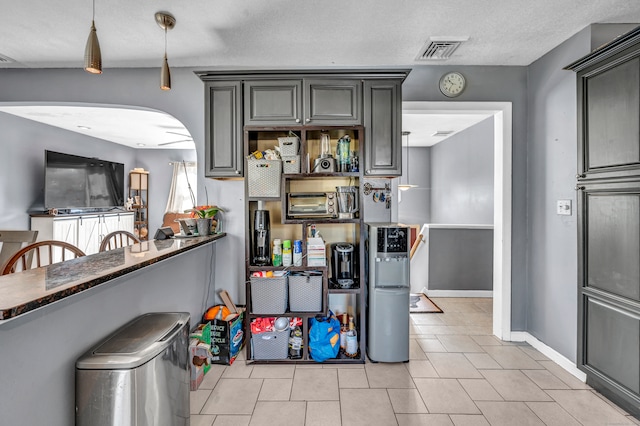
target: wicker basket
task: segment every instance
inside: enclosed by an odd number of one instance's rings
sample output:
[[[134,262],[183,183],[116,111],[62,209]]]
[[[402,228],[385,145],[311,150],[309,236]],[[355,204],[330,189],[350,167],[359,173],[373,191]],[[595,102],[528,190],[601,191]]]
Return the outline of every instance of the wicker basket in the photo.
[[[300,158],[299,154],[294,156],[283,156],[282,158],[283,174],[293,174],[300,173],[301,169]]]
[[[282,160],[247,159],[248,190],[248,197],[280,197],[280,185],[282,165]]]
[[[288,282],[289,290],[289,303],[291,312],[320,312],[322,309],[322,294],[323,278],[321,274],[312,276],[303,275],[295,276],[289,276]]]
[[[266,332],[252,335],[251,339],[253,359],[256,360],[283,359],[288,358],[288,344],[290,331],[288,330],[280,331]]]
[[[287,156],[294,156],[298,154],[299,144],[299,140],[297,136],[289,137],[280,137],[278,138],[280,149],[280,154],[282,157]]]
[[[270,314],[277,315],[284,314],[287,309],[288,300],[287,281],[287,276],[275,277],[270,278],[260,277],[251,277],[251,313],[256,314]]]

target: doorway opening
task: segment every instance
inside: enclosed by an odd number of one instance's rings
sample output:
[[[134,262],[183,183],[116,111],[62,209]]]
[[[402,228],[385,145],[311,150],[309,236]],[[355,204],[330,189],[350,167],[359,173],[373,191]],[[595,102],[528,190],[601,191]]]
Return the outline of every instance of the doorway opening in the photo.
[[[493,334],[503,340],[511,341],[511,243],[512,203],[512,106],[511,102],[450,102],[406,101],[403,105],[403,114],[488,114],[493,117],[494,129],[494,168],[493,273]]]

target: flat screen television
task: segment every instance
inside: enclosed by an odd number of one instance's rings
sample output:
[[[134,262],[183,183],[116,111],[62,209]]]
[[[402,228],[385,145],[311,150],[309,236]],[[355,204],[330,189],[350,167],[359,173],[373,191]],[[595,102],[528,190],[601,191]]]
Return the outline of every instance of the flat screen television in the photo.
[[[90,158],[45,150],[45,190],[44,199],[45,209],[106,210],[124,205],[124,164],[94,158]]]

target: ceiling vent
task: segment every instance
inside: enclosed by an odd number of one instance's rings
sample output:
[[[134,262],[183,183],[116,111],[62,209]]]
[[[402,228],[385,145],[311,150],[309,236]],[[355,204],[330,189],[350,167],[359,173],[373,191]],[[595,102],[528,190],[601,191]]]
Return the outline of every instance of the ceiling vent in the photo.
[[[432,60],[444,60],[449,59],[454,52],[463,42],[468,41],[468,37],[434,37],[430,37],[426,44],[424,45],[416,59],[425,61]]]
[[[0,64],[4,64],[13,63],[17,62],[15,60],[4,55],[0,54]]]
[[[443,131],[437,131],[431,135],[434,137],[443,137],[448,136],[454,133],[455,132],[450,130],[447,130]]]

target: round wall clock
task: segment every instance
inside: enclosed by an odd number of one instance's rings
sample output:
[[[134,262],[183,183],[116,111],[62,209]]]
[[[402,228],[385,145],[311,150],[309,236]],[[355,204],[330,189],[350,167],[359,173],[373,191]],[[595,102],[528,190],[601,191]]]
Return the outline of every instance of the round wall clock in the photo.
[[[439,86],[440,90],[445,96],[450,97],[457,97],[462,93],[466,86],[466,81],[463,75],[458,72],[448,72],[441,77],[439,82]]]

